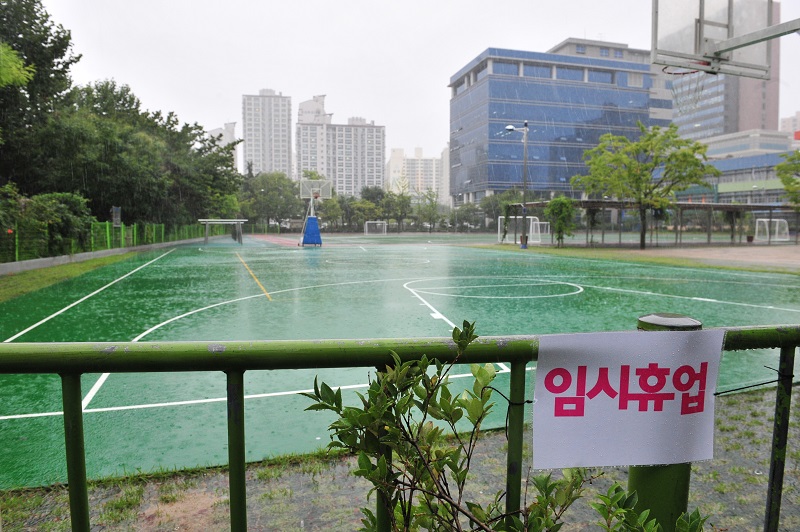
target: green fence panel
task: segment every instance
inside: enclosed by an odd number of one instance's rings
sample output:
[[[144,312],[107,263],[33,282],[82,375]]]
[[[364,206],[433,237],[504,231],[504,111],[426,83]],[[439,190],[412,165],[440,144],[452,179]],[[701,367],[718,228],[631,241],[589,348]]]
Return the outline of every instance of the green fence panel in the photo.
[[[243,373],[249,370],[300,369],[343,367],[379,367],[392,362],[389,352],[394,351],[403,361],[416,359],[424,353],[445,363],[454,361],[457,352],[450,338],[412,338],[398,339],[218,342],[76,343],[0,343],[0,374],[60,374],[64,383],[65,425],[72,525],[74,530],[88,530],[90,525],[86,487],[85,460],[80,415],[80,375],[84,373],[222,371],[228,375],[228,416],[230,460],[231,530],[246,530],[245,481],[244,462]],[[521,404],[525,396],[524,365],[538,358],[539,336],[534,336],[481,337],[458,359],[459,363],[505,362],[511,364],[513,373],[509,393],[513,405]],[[789,372],[796,348],[800,343],[800,325],[727,328],[723,347],[726,351],[750,349],[781,348],[781,372]],[[773,479],[782,479],[786,446],[784,420],[789,420],[789,403],[785,397],[791,386],[789,374],[779,389],[776,401],[776,423],[770,479],[768,508],[770,529],[776,529],[782,487],[773,485]],[[520,508],[521,486],[520,463],[523,423],[522,408],[509,413],[509,449],[508,453],[506,511],[515,511]]]

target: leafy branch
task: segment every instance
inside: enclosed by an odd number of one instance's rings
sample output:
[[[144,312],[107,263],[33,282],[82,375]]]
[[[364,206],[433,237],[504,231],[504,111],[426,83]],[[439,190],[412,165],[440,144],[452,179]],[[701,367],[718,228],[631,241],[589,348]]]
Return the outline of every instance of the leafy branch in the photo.
[[[467,530],[533,532],[556,532],[562,527],[564,514],[583,494],[586,484],[596,479],[581,468],[564,470],[561,478],[555,479],[549,474],[534,476],[530,485],[535,491],[532,502],[513,514],[505,514],[503,502],[505,493],[501,490],[485,505],[466,499],[467,485],[483,423],[494,406],[491,385],[496,376],[493,364],[471,365],[472,386],[455,395],[450,390],[449,372],[476,338],[474,323],[464,321],[461,329],[455,326],[452,337],[456,355],[451,363],[445,364],[422,355],[418,360],[404,360],[395,352],[390,352],[391,361],[378,371],[365,393],[357,393],[360,405],[344,406],[341,391],[315,379],[313,392],[304,394],[314,402],[306,410],[332,411],[337,417],[329,426],[331,438],[328,448],[343,448],[357,455],[357,466],[353,473],[371,482],[370,496],[375,492],[385,505],[392,530]],[[659,526],[644,512],[640,515],[635,512],[636,496],[615,485],[591,505],[601,517],[599,524],[603,530],[656,532]],[[698,532],[706,520],[696,513],[685,517],[686,527],[680,532]],[[362,507],[364,530],[376,530],[378,519],[370,509]]]

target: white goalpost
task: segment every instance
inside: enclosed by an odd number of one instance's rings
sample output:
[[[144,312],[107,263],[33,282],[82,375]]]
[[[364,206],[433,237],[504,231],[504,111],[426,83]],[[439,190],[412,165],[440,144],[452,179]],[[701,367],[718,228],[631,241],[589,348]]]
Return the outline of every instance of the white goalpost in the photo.
[[[364,235],[387,235],[388,221],[378,220],[376,221],[366,221],[364,225]]]
[[[789,241],[790,239],[787,219],[775,219],[757,218],[756,222],[755,241]]]
[[[504,216],[500,216],[497,223],[498,231],[498,243],[508,243],[519,244],[522,232],[523,216],[512,216],[508,218],[508,224],[505,236],[503,234],[504,224],[506,219]],[[526,216],[528,242],[530,244],[540,244],[542,241],[542,234],[548,235],[550,226],[549,222],[540,222],[537,216]]]

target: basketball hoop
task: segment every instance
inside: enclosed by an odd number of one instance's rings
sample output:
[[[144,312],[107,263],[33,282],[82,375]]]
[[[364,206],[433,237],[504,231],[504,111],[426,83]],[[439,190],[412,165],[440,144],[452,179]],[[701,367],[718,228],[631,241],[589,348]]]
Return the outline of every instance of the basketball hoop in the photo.
[[[320,196],[320,192],[319,191],[315,191],[313,194],[313,196],[314,200],[318,200]]]
[[[666,74],[674,77],[671,84],[671,88],[673,104],[680,114],[687,114],[696,110],[702,99],[704,94],[705,83],[710,73],[702,68],[695,69],[689,68],[670,66],[664,66],[662,71]],[[697,61],[697,65],[701,67],[706,67],[710,66],[710,62],[706,61]]]
[[[697,73],[701,71],[701,69],[696,69],[676,66],[668,65],[664,65],[661,71],[665,74],[675,76],[680,76]],[[700,67],[710,67],[711,63],[708,61],[691,61],[690,63],[696,64]]]

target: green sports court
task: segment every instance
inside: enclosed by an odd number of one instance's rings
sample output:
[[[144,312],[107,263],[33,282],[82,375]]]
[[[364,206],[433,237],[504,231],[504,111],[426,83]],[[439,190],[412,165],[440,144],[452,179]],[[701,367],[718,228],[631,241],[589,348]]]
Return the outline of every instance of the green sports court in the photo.
[[[5,342],[153,342],[198,340],[202,341],[446,337],[464,320],[475,321],[479,335],[494,336],[623,330],[635,328],[637,317],[654,312],[686,314],[703,322],[706,327],[797,323],[800,318],[800,276],[569,258],[506,247],[472,245],[493,243],[493,235],[434,234],[367,236],[324,236],[322,247],[299,247],[294,236],[246,235],[242,246],[227,237],[148,252],[0,305],[0,338]],[[82,380],[87,466],[89,478],[130,473],[228,463],[224,373],[85,374]],[[60,379],[55,375],[1,375],[0,384],[0,489],[65,482],[66,475]],[[314,450],[327,444],[329,419],[320,413],[302,411],[310,402],[298,393],[311,389],[315,377],[354,395],[370,378],[367,369],[252,371],[245,373],[248,460]],[[717,390],[726,390],[775,379],[778,353],[771,351],[725,352]],[[502,427],[506,410],[497,407],[490,424]],[[498,387],[507,386],[506,366],[499,364]]]

